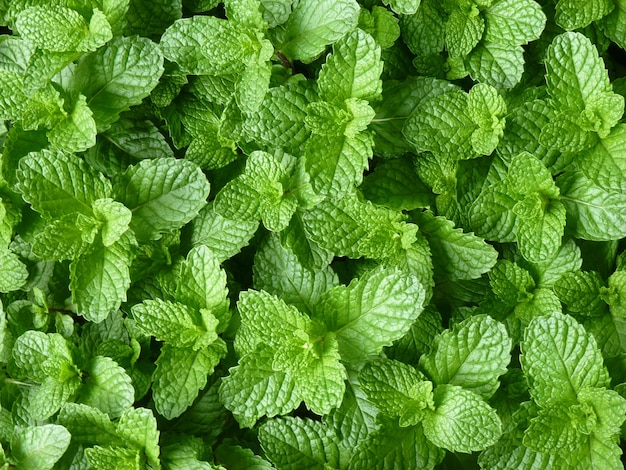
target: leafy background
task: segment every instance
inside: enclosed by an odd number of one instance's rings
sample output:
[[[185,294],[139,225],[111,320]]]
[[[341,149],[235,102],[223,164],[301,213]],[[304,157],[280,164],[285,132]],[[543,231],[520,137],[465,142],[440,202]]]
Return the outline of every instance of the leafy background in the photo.
[[[622,121],[626,88],[626,4],[621,0],[166,0],[0,0],[0,138],[0,467],[8,469],[257,469],[371,468],[622,469],[626,413],[626,129]]]

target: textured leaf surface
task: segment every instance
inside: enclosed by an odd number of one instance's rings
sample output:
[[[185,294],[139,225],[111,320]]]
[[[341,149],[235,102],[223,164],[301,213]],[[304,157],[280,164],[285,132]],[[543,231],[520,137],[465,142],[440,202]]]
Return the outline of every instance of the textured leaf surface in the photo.
[[[420,363],[427,375],[431,377],[436,384],[448,384],[457,385],[472,391],[486,399],[491,397],[499,385],[499,377],[506,372],[506,368],[510,360],[510,350],[512,345],[504,326],[490,317],[476,315],[458,324],[451,330],[446,330],[436,339],[431,353],[421,357]]]
[[[71,435],[63,426],[50,424],[40,426],[26,427],[16,432],[11,441],[11,449],[19,467],[25,470],[43,470],[52,469],[57,461],[60,459],[70,444]]]
[[[578,392],[585,387],[604,387],[608,385],[608,374],[603,364],[603,359],[594,339],[570,316],[559,314],[554,314],[537,318],[526,328],[522,345],[521,364],[529,383],[532,396],[539,405],[548,405],[561,402],[575,402]]]
[[[134,403],[135,393],[130,377],[126,374],[125,370],[116,363],[110,357],[96,356],[90,361],[85,370],[88,375],[80,392],[78,401],[82,403],[99,409],[103,411],[113,418],[117,418]]]
[[[325,468],[326,466],[339,467],[339,450],[337,444],[337,438],[332,429],[320,422],[307,419],[289,417],[285,417],[268,421],[259,428],[259,440],[268,458],[279,468],[296,470],[302,468]]]

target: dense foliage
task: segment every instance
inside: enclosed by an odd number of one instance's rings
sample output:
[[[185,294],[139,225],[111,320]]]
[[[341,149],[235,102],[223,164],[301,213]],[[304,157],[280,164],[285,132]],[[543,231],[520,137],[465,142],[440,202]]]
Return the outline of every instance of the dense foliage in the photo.
[[[622,121],[626,88],[626,0],[27,0],[0,0],[0,320],[0,469],[406,469],[451,468],[516,469],[620,469],[626,429],[626,125]]]

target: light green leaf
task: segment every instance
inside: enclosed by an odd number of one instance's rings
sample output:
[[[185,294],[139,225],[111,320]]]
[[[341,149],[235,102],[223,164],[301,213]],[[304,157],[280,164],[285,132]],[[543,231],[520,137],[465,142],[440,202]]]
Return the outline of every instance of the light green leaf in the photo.
[[[41,232],[37,233],[33,242],[33,252],[44,260],[57,260],[74,259],[84,252],[87,248],[95,239],[98,229],[98,224],[95,219],[79,214],[68,214],[53,220]]]
[[[16,29],[21,36],[33,42],[38,48],[54,52],[77,51],[84,52],[93,51],[102,46],[112,38],[111,27],[106,17],[100,10],[94,9],[89,24],[76,10],[58,5],[50,5],[48,6],[33,6],[20,12],[15,21]]]
[[[525,299],[516,305],[514,310],[515,316],[525,323],[529,322],[534,318],[550,313],[555,312],[562,313],[562,309],[560,301],[552,289],[546,288],[537,288]]]
[[[547,207],[535,217],[529,218],[518,216],[516,230],[516,236],[520,252],[526,259],[532,262],[541,262],[553,258],[557,252],[561,244],[561,239],[563,235],[566,221],[566,213],[565,206],[559,201],[550,201]]]
[[[599,56],[597,50],[590,40],[580,33],[569,32],[560,35],[555,38],[547,49],[545,58],[547,90],[551,97],[557,109],[570,110],[575,113],[582,113],[591,101],[593,97],[601,93],[612,93],[612,88],[603,61]]]
[[[524,49],[519,45],[508,44],[498,41],[490,42],[486,41],[481,43],[470,53],[467,65],[470,75],[474,80],[486,83],[498,89],[502,88],[507,89],[513,88],[521,79],[524,71]]]
[[[578,397],[580,405],[579,411],[581,412],[580,423],[574,423],[580,425],[580,431],[588,430],[587,424],[591,424],[593,428],[593,434],[599,438],[604,438],[611,439],[620,433],[621,427],[626,419],[626,399],[615,390],[595,388],[584,388],[579,392]]]
[[[383,0],[384,5],[389,5],[394,12],[400,15],[410,15],[415,14],[419,7],[422,0]]]
[[[157,427],[157,422],[151,410],[144,408],[134,408],[130,407],[124,412],[117,423],[117,433],[125,442],[140,450],[146,456],[149,465],[156,469],[160,468],[159,457],[159,431]]]
[[[429,151],[437,155],[447,155],[458,160],[478,157],[471,147],[471,136],[476,126],[467,112],[468,104],[468,94],[456,91],[438,95],[416,107],[404,124],[403,133],[408,142],[419,151]]]
[[[358,27],[372,36],[380,47],[383,50],[391,48],[400,36],[400,29],[398,23],[398,18],[388,9],[378,5],[374,5],[371,10],[365,9],[361,9],[359,17]]]
[[[205,245],[210,248],[220,263],[230,258],[238,253],[243,247],[248,245],[249,241],[257,230],[259,224],[258,221],[248,221],[226,218],[217,213],[212,203],[200,210],[198,216],[193,219],[192,223],[191,242],[194,246]]]
[[[121,118],[111,125],[104,134],[109,142],[134,158],[139,160],[147,158],[170,158],[174,156],[173,151],[158,128],[150,121],[144,121],[126,118]]]
[[[61,372],[66,371],[70,372],[70,366],[74,365],[71,356],[64,338],[57,334],[46,334],[42,332],[34,330],[28,330],[17,338],[12,350],[13,359],[16,365],[26,377],[30,378],[39,383],[43,383],[49,376],[55,378],[60,379]]]
[[[380,359],[366,363],[359,374],[359,381],[369,400],[383,413],[389,416],[400,418],[400,426],[404,427],[415,425],[423,419],[427,410],[434,410],[434,406],[432,390],[433,386],[431,382],[427,381],[424,375],[409,365],[396,361]]]
[[[301,264],[295,253],[281,245],[280,240],[276,235],[271,235],[257,251],[253,268],[255,288],[266,291],[279,297],[289,304],[297,307],[300,311],[312,314],[315,307],[325,292],[340,283],[336,274],[328,265],[318,269],[309,269]]]
[[[18,183],[17,188],[36,211],[47,217],[56,218],[69,214],[81,213],[87,216],[92,216],[92,204],[98,199],[110,196],[111,192],[111,184],[104,176],[91,168],[79,157],[56,151],[43,150],[39,152],[29,154],[21,159],[17,173]]]
[[[244,448],[238,445],[220,445],[215,451],[215,456],[218,462],[227,468],[233,470],[274,470],[275,467],[265,459],[258,455],[248,448]],[[207,467],[208,470],[216,467]],[[184,470],[182,467],[180,470]]]
[[[382,83],[379,77],[383,69],[383,64],[380,58],[380,48],[370,35],[358,29],[341,38],[333,47],[333,53],[328,56],[319,74],[318,83],[320,96],[324,100],[338,104],[342,104],[346,99],[355,98],[370,101],[374,101],[380,97],[382,90]]]
[[[272,366],[274,354],[273,350],[265,346],[261,346],[252,353],[244,356],[239,360],[238,365],[230,369],[230,374],[223,379],[219,392],[221,401],[233,414],[241,427],[252,427],[259,418],[265,415],[269,417],[290,412],[297,407],[301,400],[296,392],[293,377],[290,373],[282,371],[275,371]]]
[[[615,8],[605,17],[598,22],[603,32],[614,42],[622,48],[626,47],[626,2],[623,0],[617,0],[614,2]]]
[[[622,451],[617,442],[613,439],[608,439],[592,434],[587,436],[584,443],[577,451],[563,454],[563,465],[575,470],[585,470],[591,468],[596,468],[619,469],[623,464],[621,459]]]
[[[136,165],[130,167],[116,180],[114,190],[117,198],[134,213],[130,225],[140,241],[159,239],[163,233],[178,229],[195,217],[206,202],[209,192],[209,183],[202,171],[194,164],[188,161],[165,158],[159,158],[151,160],[144,160]]]
[[[119,114],[142,101],[156,85],[163,71],[163,57],[156,45],[147,38],[133,37],[117,37],[106,45],[95,52],[85,56],[79,61],[74,75],[76,82],[74,86],[87,97],[87,104],[93,113],[93,117],[100,132],[105,130],[119,118]]]
[[[585,151],[581,155],[577,157],[577,165],[581,172],[598,186],[607,191],[612,192],[626,192],[626,125],[620,124],[614,128],[608,136],[600,139],[596,145]]]
[[[264,291],[249,290],[241,293],[237,306],[241,319],[241,325],[236,335],[235,348],[241,356],[251,354],[259,344],[264,344],[276,350],[298,331],[304,332],[308,330],[311,322],[310,318],[292,306],[287,304],[281,299]]]
[[[27,427],[16,431],[11,440],[11,450],[18,467],[25,470],[43,470],[52,469],[57,461],[61,458],[67,449],[70,443],[71,437],[70,433],[63,426],[52,424],[47,424],[40,426]]]
[[[97,128],[91,111],[87,104],[86,99],[84,95],[80,95],[66,118],[56,123],[47,134],[51,147],[67,152],[80,152],[93,147],[96,143]]]
[[[175,21],[182,16],[182,0],[130,0],[128,10],[125,16],[127,25],[125,30],[126,34],[136,34],[146,37],[157,37],[163,34],[164,30]]]
[[[131,211],[122,204],[110,198],[105,198],[94,201],[93,208],[94,215],[101,225],[103,246],[110,246],[119,240],[123,234],[127,231],[132,217]]]
[[[478,43],[482,37],[485,26],[485,21],[478,11],[466,10],[461,7],[453,9],[448,17],[445,25],[446,47],[450,55],[456,57],[462,57],[467,55]]]
[[[193,402],[202,388],[206,385],[208,376],[212,374],[214,369],[222,358],[226,355],[226,344],[220,340],[215,342],[208,347],[196,350],[165,344],[161,349],[161,353],[156,362],[157,367],[153,375],[153,397],[156,409],[161,415],[170,420],[181,415]]]
[[[0,269],[0,292],[10,292],[18,290],[25,284],[29,275],[26,265],[22,263],[17,255],[9,250],[8,248],[0,247],[0,265],[3,269]]]
[[[603,190],[580,172],[574,171],[565,173],[556,180],[561,192],[561,200],[567,211],[567,228],[577,238],[600,241],[621,239],[626,236],[626,195],[621,192]]]
[[[302,0],[295,5],[291,14],[279,33],[277,47],[285,56],[292,59],[310,63],[322,53],[327,45],[334,43],[357,26],[359,13],[359,4],[354,0],[326,1],[308,0]]]
[[[553,120],[549,122],[541,129],[541,133],[539,137],[539,143],[547,148],[565,153],[577,153],[588,149],[598,142],[596,135],[583,129],[580,124],[579,116],[573,115],[569,111],[558,114]]]
[[[618,270],[611,275],[608,280],[608,286],[609,288],[608,293],[605,298],[609,306],[612,316],[619,318],[626,318],[626,271]]]
[[[435,411],[427,414],[423,422],[425,436],[434,444],[454,452],[461,452],[468,453],[479,450],[483,450],[497,442],[502,434],[502,424],[495,410],[476,394],[470,391],[454,385],[443,385],[436,388],[434,393]]]
[[[355,450],[348,466],[348,470],[357,470],[366,468],[376,470],[392,470],[400,468],[407,470],[428,470],[433,469],[444,459],[445,451],[432,443],[425,436],[421,425],[401,428],[395,420],[382,419],[380,427],[365,438]]]
[[[52,377],[47,377],[39,387],[30,388],[27,393],[29,412],[33,419],[40,421],[44,421],[48,419],[58,411],[67,401],[76,399],[76,393],[81,386],[81,380],[76,369],[76,375],[71,376],[61,381],[59,381]]]
[[[342,286],[331,289],[324,295],[319,314],[323,318],[327,328],[335,333],[339,346],[340,355],[345,362],[362,363],[368,356],[377,354],[385,346],[389,346],[395,340],[403,336],[421,312],[425,295],[424,289],[421,284],[415,277],[394,269],[375,269],[350,283],[348,287]]]
[[[345,135],[327,136],[314,134],[308,139],[305,150],[306,169],[310,176],[313,188],[318,194],[335,198],[347,193],[355,186],[359,185],[363,178],[363,173],[368,165],[368,161],[372,156],[373,141],[371,135],[364,133],[358,133],[352,136]]]
[[[153,336],[157,339],[178,347],[191,348],[196,351],[205,348],[217,339],[216,327],[218,323],[217,319],[210,314],[203,315],[196,309],[181,303],[166,301],[158,299],[149,299],[139,304],[134,305],[131,309],[133,316],[137,322],[137,326],[146,333]]]
[[[134,256],[133,249],[135,245],[134,239],[126,231],[120,239],[109,247],[102,245],[96,246],[90,251],[73,260],[70,266],[70,289],[72,293],[72,300],[76,305],[78,313],[90,321],[101,322],[113,311],[118,310],[122,302],[126,300],[126,292],[130,285],[130,276],[129,267]]]
[[[585,435],[575,425],[575,419],[579,417],[575,417],[572,408],[553,407],[540,411],[538,415],[530,421],[529,427],[524,431],[523,444],[527,447],[537,452],[544,453],[559,453],[572,452],[585,443]]]
[[[57,418],[58,423],[61,424],[69,430],[74,441],[80,444],[93,445],[91,444],[110,445],[122,445],[123,442],[117,433],[115,426],[111,421],[109,416],[100,410],[83,404],[73,403],[69,402],[61,410]]]
[[[130,379],[125,370],[109,357],[97,356],[90,360],[84,370],[87,376],[83,386],[80,391],[77,401],[82,403],[99,409],[103,411],[113,418],[117,418],[128,408],[134,403],[135,391]]]
[[[591,316],[602,314],[607,307],[600,295],[601,290],[604,286],[604,282],[596,271],[575,271],[566,273],[554,283],[553,289],[559,299],[567,308],[572,313]]]
[[[187,74],[202,75],[223,75],[241,72],[244,67],[246,58],[255,52],[253,48],[261,46],[251,33],[241,27],[234,22],[212,16],[197,16],[189,18],[179,19],[170,26],[161,37],[160,46],[164,56],[169,60],[178,64]]]
[[[321,422],[308,419],[289,417],[270,419],[260,427],[258,431],[259,441],[269,460],[279,468],[289,470],[298,470],[304,468],[310,469],[339,468],[340,457],[337,442],[337,437],[331,428]]]
[[[540,406],[547,406],[558,403],[576,403],[577,395],[584,387],[606,387],[609,383],[608,373],[604,366],[602,356],[592,336],[579,324],[572,317],[558,313],[536,318],[526,328],[522,345],[521,365],[530,387],[531,395]]]
[[[182,266],[175,296],[178,301],[196,310],[208,309],[211,314],[220,321],[222,329],[226,327],[230,318],[228,310],[229,304],[227,297],[228,291],[226,285],[227,281],[226,274],[220,267],[219,261],[210,249],[202,244],[190,250]]]
[[[511,194],[510,184],[505,180],[495,183],[483,189],[476,198],[469,209],[469,217],[470,227],[480,236],[490,240],[502,242],[510,242],[515,241],[515,234],[516,218],[513,209],[517,201]]]
[[[499,386],[499,377],[505,373],[511,357],[510,352],[512,343],[503,324],[486,315],[476,315],[454,325],[453,329],[444,331],[435,341],[432,352],[420,358],[420,366],[436,385],[447,384],[457,385],[469,390],[486,399],[490,398]]]
[[[524,45],[539,38],[546,24],[546,17],[542,10],[541,5],[532,0],[501,0],[492,2],[491,6],[484,11],[486,25],[484,39],[485,41],[499,43],[507,43],[513,45]]]
[[[614,3],[609,0],[593,0],[589,1],[571,0],[559,0],[556,6],[555,22],[564,29],[569,30],[581,29],[602,18],[612,11],[614,7]]]
[[[498,256],[497,251],[483,240],[470,233],[465,233],[459,228],[454,228],[454,223],[443,217],[436,217],[431,211],[425,211],[417,214],[417,223],[428,242],[432,253],[436,275],[453,280],[463,279],[467,280],[477,278],[491,269],[495,264]]]
[[[94,446],[85,450],[85,455],[91,467],[103,470],[139,470],[141,459],[139,450],[124,448],[126,447],[106,447]]]

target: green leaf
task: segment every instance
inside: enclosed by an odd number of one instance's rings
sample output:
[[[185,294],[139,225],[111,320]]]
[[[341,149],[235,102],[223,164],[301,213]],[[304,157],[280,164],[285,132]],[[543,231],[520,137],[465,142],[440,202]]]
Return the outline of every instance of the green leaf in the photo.
[[[105,447],[95,446],[85,450],[85,455],[90,466],[104,470],[136,470],[140,468],[140,456],[139,451],[122,447]]]
[[[58,423],[62,425],[69,430],[74,441],[81,444],[91,445],[97,443],[101,445],[121,445],[123,442],[118,435],[115,426],[111,421],[108,415],[98,409],[83,404],[73,403],[70,402],[64,405],[57,418]]]
[[[555,22],[565,30],[573,30],[583,28],[605,16],[613,10],[614,6],[613,2],[606,0],[594,0],[590,1],[570,0],[559,0],[556,6]]]
[[[227,218],[222,216],[215,211],[213,203],[203,207],[192,222],[191,242],[194,246],[205,245],[212,251],[220,263],[226,260],[237,254],[243,247],[247,246],[257,229],[259,224],[258,221],[247,221]]]
[[[323,297],[319,315],[323,317],[328,329],[335,333],[339,346],[340,355],[345,362],[359,363],[369,356],[377,354],[385,346],[389,346],[395,340],[403,336],[421,312],[425,295],[423,286],[414,276],[405,274],[395,269],[376,269],[367,273],[359,279],[352,281],[348,287],[342,286],[331,289]]]
[[[156,409],[161,415],[170,420],[181,415],[193,402],[202,388],[206,385],[208,377],[226,353],[226,344],[218,340],[206,348],[195,350],[188,348],[166,345],[161,348],[161,353],[156,362],[157,367],[153,375],[153,397]]]
[[[182,0],[130,0],[125,18],[127,25],[125,32],[132,34],[137,34],[143,36],[160,36],[169,25],[182,16]]]
[[[178,301],[190,307],[198,310],[207,309],[216,318],[220,321],[222,329],[226,327],[230,318],[228,310],[229,304],[227,297],[228,291],[226,285],[227,281],[225,272],[220,268],[219,261],[210,249],[202,244],[190,250],[180,272],[180,278],[175,296]]]
[[[541,5],[532,0],[502,0],[494,1],[484,12],[486,25],[484,39],[485,41],[497,43],[507,43],[513,45],[524,45],[539,38],[546,24],[546,17],[542,10]]]
[[[358,29],[341,38],[333,47],[333,53],[328,56],[325,63],[321,68],[318,80],[318,86],[321,99],[341,105],[346,99],[355,98],[370,101],[374,101],[380,97],[382,90],[382,83],[379,78],[383,68],[383,64],[380,58],[380,49],[372,37],[363,31]]]
[[[625,16],[626,9],[624,0],[618,0],[614,2],[615,8],[605,17],[598,22],[602,30],[608,37],[622,48],[626,45],[626,14]]]
[[[94,146],[96,142],[97,127],[93,118],[93,114],[88,106],[84,95],[80,95],[66,118],[58,122],[48,131],[47,136],[52,147],[67,152],[80,152],[88,149]]]
[[[604,286],[604,282],[596,271],[576,271],[566,273],[559,279],[554,284],[553,288],[560,301],[567,306],[568,311],[577,314],[592,316],[602,314],[606,306],[600,295],[601,290]]]
[[[626,272],[618,270],[611,275],[608,280],[608,286],[609,288],[608,293],[605,298],[609,306],[612,316],[620,318],[626,318]]]
[[[359,5],[355,0],[328,1],[302,0],[297,3],[287,21],[281,28],[278,34],[278,40],[277,49],[290,59],[302,61],[309,64],[322,53],[327,45],[335,43],[347,33],[355,29],[358,23]]]
[[[600,241],[622,239],[626,234],[626,197],[622,192],[608,191],[598,186],[580,172],[566,172],[556,180],[561,192],[561,200],[567,211],[567,228],[577,238]]]
[[[557,109],[568,110],[579,113],[584,111],[593,98],[601,93],[612,93],[612,88],[603,61],[599,56],[597,50],[588,38],[579,33],[569,32],[560,35],[555,38],[547,49],[545,61],[547,90]]]
[[[302,400],[294,390],[295,386],[292,374],[284,371],[275,371],[272,366],[274,356],[274,352],[270,347],[262,346],[255,350],[253,354],[247,354],[240,359],[238,365],[230,369],[230,374],[223,379],[219,392],[221,401],[233,414],[241,427],[252,427],[259,418],[265,415],[270,417],[289,412],[296,408]]]
[[[194,16],[190,18],[179,19],[170,26],[161,37],[160,46],[164,56],[169,60],[178,64],[185,73],[197,75],[222,75],[242,72],[247,56],[254,53],[255,41],[251,33],[241,27],[234,22],[210,16]],[[261,47],[257,42],[256,47]]]
[[[101,356],[97,356],[90,360],[84,370],[87,375],[86,379],[78,397],[78,401],[82,403],[99,409],[103,411],[113,418],[117,418],[134,403],[135,393],[130,377],[126,373],[126,371],[110,358]]]
[[[295,253],[281,245],[280,240],[276,235],[271,235],[257,251],[253,268],[255,288],[266,291],[279,297],[289,304],[297,307],[300,311],[311,314],[325,292],[335,286],[339,285],[339,281],[335,272],[328,266],[318,269],[310,269],[302,265]]]
[[[72,293],[72,300],[76,305],[78,313],[87,319],[97,323],[103,321],[112,311],[116,311],[126,299],[126,292],[130,285],[130,276],[129,267],[134,256],[133,249],[135,245],[134,238],[126,231],[119,240],[110,246],[98,245],[88,252],[73,260],[70,266],[70,289]]]
[[[396,421],[383,419],[380,428],[369,434],[355,450],[348,466],[348,470],[356,470],[364,468],[380,470],[390,470],[401,468],[408,470],[434,469],[443,459],[446,452],[429,441],[425,436],[421,425],[401,428]]]
[[[467,453],[485,449],[498,441],[502,434],[502,424],[495,410],[489,406],[486,402],[473,392],[454,385],[441,385],[436,388],[434,393],[435,411],[427,414],[423,422],[425,436],[434,444],[454,452],[462,452]]]
[[[382,2],[386,5],[389,5],[394,12],[400,15],[410,15],[415,14],[418,9],[420,5],[421,0],[385,0]]]
[[[366,363],[359,375],[362,388],[371,402],[383,413],[389,416],[400,418],[400,426],[404,427],[415,425],[421,421],[426,414],[426,410],[434,410],[434,406],[432,390],[433,386],[422,374],[412,367],[397,361],[379,359]]]
[[[520,361],[530,387],[531,394],[538,404],[544,406],[563,402],[575,403],[579,392],[585,387],[606,387],[609,382],[608,373],[603,364],[603,359],[594,339],[571,317],[558,313],[553,313],[533,320],[525,330]]]
[[[2,268],[0,271],[0,292],[10,292],[15,291],[23,287],[26,282],[29,275],[27,268],[20,260],[18,256],[7,248],[0,247],[0,265]]]
[[[21,159],[17,173],[18,183],[17,188],[36,211],[47,217],[56,218],[69,214],[79,213],[88,216],[92,216],[92,205],[97,199],[109,197],[111,193],[111,184],[104,176],[94,170],[78,157],[57,151],[42,150],[41,152],[31,153]]]
[[[524,433],[523,443],[527,447],[537,452],[546,453],[559,453],[572,452],[577,448],[584,444],[585,437],[576,427],[574,423],[575,418],[571,409],[555,407],[540,411],[539,415],[531,420],[529,426]]]
[[[420,358],[420,366],[435,384],[450,384],[460,386],[486,399],[490,398],[495,392],[499,385],[499,377],[506,372],[506,368],[510,361],[510,352],[512,343],[503,325],[487,315],[475,315],[457,324],[450,330],[446,330],[435,340],[432,352]]]
[[[217,319],[209,313],[203,315],[197,310],[181,303],[165,301],[157,298],[153,300],[148,299],[141,303],[133,306],[131,310],[139,328],[157,339],[178,347],[191,348],[195,351],[205,348],[212,343],[217,340],[216,328],[218,323]]]
[[[110,246],[119,240],[128,229],[132,216],[131,211],[122,204],[110,198],[105,198],[94,201],[93,210],[95,218],[101,223],[102,239],[104,246]]]
[[[61,6],[52,5],[48,6],[34,6],[21,11],[16,18],[15,22],[18,33],[29,40],[39,48],[54,52],[77,51],[84,52],[96,50],[112,38],[111,27],[106,17],[100,10],[94,9],[89,23],[75,10]]]
[[[486,41],[481,43],[470,53],[467,66],[470,75],[474,80],[486,83],[498,89],[502,88],[507,89],[513,88],[521,80],[524,69],[524,50],[520,45],[508,44],[498,41],[490,42]]]
[[[463,279],[467,280],[477,278],[491,269],[495,264],[498,256],[497,251],[483,240],[470,233],[465,233],[459,228],[454,228],[454,223],[441,216],[436,217],[431,211],[425,211],[417,214],[417,223],[428,241],[434,261],[436,275],[453,280]]]
[[[456,159],[465,159],[479,156],[473,150],[471,144],[471,136],[476,126],[471,119],[467,112],[468,104],[468,94],[456,91],[438,95],[416,107],[406,121],[403,129],[403,133],[408,142],[419,151],[429,151],[437,155],[447,155]]]
[[[140,242],[159,239],[163,233],[178,229],[194,218],[206,203],[209,192],[209,183],[202,171],[194,164],[185,160],[165,159],[160,158],[151,160],[144,160],[136,165],[129,167],[115,182],[114,190],[117,198],[134,213],[130,225]]]
[[[141,102],[155,87],[163,71],[163,58],[157,46],[147,38],[133,37],[117,37],[103,47],[92,53],[84,56],[78,63],[75,73],[75,86],[87,99],[87,104],[93,113],[93,117],[97,125],[98,131],[104,131],[119,118],[120,113]]]
[[[26,427],[16,431],[11,440],[11,450],[14,458],[19,468],[26,470],[43,470],[52,469],[57,461],[61,458],[69,446],[71,437],[70,433],[62,426],[50,424],[40,426]]]
[[[258,436],[262,447],[270,461],[280,469],[294,470],[304,468],[316,469],[333,468],[338,468],[340,459],[336,436],[332,429],[320,422],[301,418],[286,417],[269,420],[258,429]]]
[[[460,7],[453,10],[449,15],[445,25],[446,47],[451,56],[460,57],[466,56],[478,43],[482,37],[485,26],[485,22],[483,18],[478,12]]]
[[[151,410],[143,408],[134,408],[130,407],[121,416],[117,424],[117,433],[126,443],[140,450],[147,458],[148,464],[155,468],[160,468],[159,457],[159,431],[157,427],[157,422]]]
[[[174,156],[173,152],[166,140],[164,136],[154,124],[150,121],[144,121],[125,118],[121,118],[111,125],[104,134],[109,142],[126,153],[139,160],[147,158],[170,158]]]
[[[620,124],[614,128],[608,136],[600,139],[596,145],[582,153],[577,159],[577,165],[581,172],[598,186],[603,189],[610,192],[619,192],[623,193],[626,189],[626,152],[625,140],[626,136],[626,125]]]

